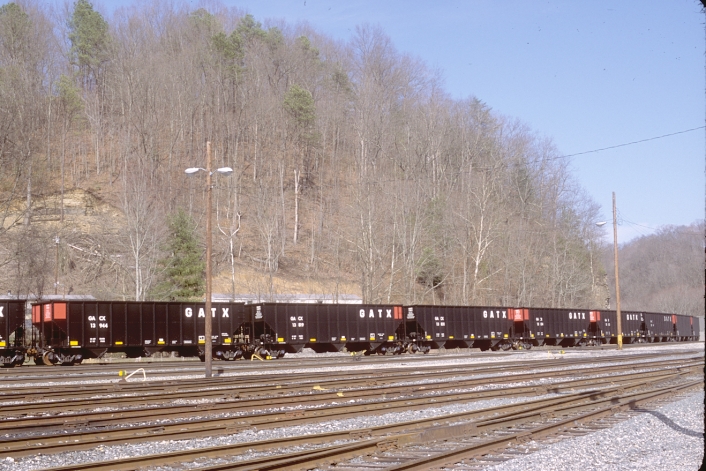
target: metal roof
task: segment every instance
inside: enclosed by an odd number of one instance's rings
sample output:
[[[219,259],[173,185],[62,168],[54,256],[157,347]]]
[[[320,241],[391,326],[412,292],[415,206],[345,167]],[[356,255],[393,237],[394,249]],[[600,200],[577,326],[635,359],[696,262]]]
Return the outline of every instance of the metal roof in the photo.
[[[235,296],[230,294],[212,293],[212,301],[219,302],[243,302],[247,303],[270,302],[293,303],[320,303],[331,304],[335,303],[342,304],[362,304],[362,298],[356,295],[346,294],[341,294],[337,296],[326,294],[273,294],[269,295],[265,294],[235,294]]]

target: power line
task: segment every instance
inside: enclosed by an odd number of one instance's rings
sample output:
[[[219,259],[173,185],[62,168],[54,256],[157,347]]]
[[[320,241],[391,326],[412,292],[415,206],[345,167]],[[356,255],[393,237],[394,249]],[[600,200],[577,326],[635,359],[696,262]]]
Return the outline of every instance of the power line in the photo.
[[[703,235],[701,232],[697,232],[689,230],[679,229],[687,225],[661,225],[657,227],[653,227],[640,224],[628,220],[621,216],[619,211],[620,221],[627,223],[643,236],[648,236],[653,234],[662,229],[671,230],[679,234],[698,235],[700,236]],[[651,234],[636,228],[641,228],[650,230],[653,233]]]
[[[706,128],[705,126],[698,127],[686,130],[663,135],[654,137],[631,142],[608,147],[572,154],[562,156],[557,158],[566,158],[581,155],[598,152],[611,149],[627,146],[635,144],[668,137],[693,131]]]

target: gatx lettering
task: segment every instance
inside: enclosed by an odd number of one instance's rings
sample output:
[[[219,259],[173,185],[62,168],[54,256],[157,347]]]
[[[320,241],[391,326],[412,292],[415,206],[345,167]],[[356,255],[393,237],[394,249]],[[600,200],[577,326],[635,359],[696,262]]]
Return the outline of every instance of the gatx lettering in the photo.
[[[392,311],[391,309],[387,309],[386,311],[385,309],[385,317],[388,318],[392,318]],[[368,314],[368,318],[375,318],[375,311],[374,309],[370,309]],[[366,317],[366,313],[364,309],[360,309],[359,314],[360,318],[364,318]],[[383,318],[383,309],[377,309],[377,317],[379,318]]]
[[[229,307],[221,307],[221,318],[229,318]],[[188,307],[184,311],[186,317],[190,319],[193,315],[193,309]],[[201,317],[205,318],[205,308],[199,308],[197,317]],[[217,309],[216,307],[211,307],[212,317],[216,317],[216,313]]]
[[[507,319],[507,311],[492,310],[486,311],[488,310],[484,310],[483,313],[483,317],[486,318],[492,318],[490,319],[499,318]]]

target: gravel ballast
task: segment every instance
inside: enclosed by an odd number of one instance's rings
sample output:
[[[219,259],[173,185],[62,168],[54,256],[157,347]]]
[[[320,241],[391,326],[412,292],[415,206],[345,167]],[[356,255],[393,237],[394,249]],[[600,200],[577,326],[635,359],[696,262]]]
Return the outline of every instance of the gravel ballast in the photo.
[[[704,453],[704,395],[702,390],[672,404],[667,404],[655,410],[641,413],[608,429],[600,430],[581,437],[571,438],[551,445],[529,442],[524,445],[529,449],[540,448],[537,451],[486,469],[497,471],[506,471],[535,469],[558,470],[576,469],[581,471],[598,470],[696,470],[700,468]],[[10,470],[25,471],[42,469],[51,466],[70,466],[74,464],[175,450],[277,438],[312,432],[311,427],[289,427],[270,430],[245,430],[239,434],[196,440],[153,442],[115,447],[108,446],[86,451],[13,459],[0,457],[0,471]],[[520,354],[528,363],[528,372],[541,367],[542,360],[560,358],[567,359],[567,367],[571,368],[570,359],[614,355],[616,351],[568,351],[564,354],[539,350]],[[388,418],[388,414],[322,423],[316,431],[366,428],[385,423],[400,422],[405,414],[396,413]],[[431,416],[493,406],[518,400],[495,400],[430,408],[424,413]],[[703,352],[703,344],[688,346],[663,346],[631,349],[631,353],[651,353],[661,350],[665,359],[677,351],[691,350],[695,353]],[[467,355],[440,355],[439,364],[474,362],[474,357]],[[495,359],[482,359],[493,363],[520,359],[515,354]],[[401,368],[414,368],[415,361],[401,361],[396,365]],[[364,364],[354,364],[352,369],[364,369]],[[484,388],[493,389],[492,379]]]
[[[676,402],[665,405],[655,410],[642,413],[612,427],[583,436],[564,440],[523,457],[510,460],[499,465],[485,468],[490,471],[526,471],[530,469],[541,469],[547,471],[579,470],[583,471],[600,470],[622,471],[627,470],[654,471],[685,471],[702,469],[704,454],[704,395],[703,391]],[[525,444],[528,448],[539,445],[532,441]]]

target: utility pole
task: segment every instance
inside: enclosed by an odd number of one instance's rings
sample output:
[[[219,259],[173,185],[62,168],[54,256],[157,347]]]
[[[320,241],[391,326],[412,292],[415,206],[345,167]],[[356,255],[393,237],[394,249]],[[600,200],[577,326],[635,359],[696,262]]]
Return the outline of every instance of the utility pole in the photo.
[[[212,295],[211,270],[211,254],[212,236],[211,232],[212,208],[211,159],[211,143],[207,141],[206,164],[207,196],[206,242],[206,298],[205,302],[206,306],[205,321],[205,378],[212,378],[212,323],[211,300]]]
[[[211,306],[212,290],[211,260],[212,234],[212,183],[211,160],[211,142],[207,140],[206,147],[206,168],[194,167],[188,168],[184,171],[188,175],[194,175],[200,171],[205,171],[207,175],[207,179],[206,183],[207,187],[206,248],[206,274],[205,313],[204,327],[205,347],[204,351],[205,371],[205,377],[209,379],[212,375],[212,354],[213,350],[212,343],[212,319],[213,315]],[[227,176],[231,175],[234,171],[229,167],[223,167],[215,170],[222,175]]]
[[[614,255],[615,277],[616,303],[617,323],[618,339],[617,337],[618,345],[618,350],[622,350],[623,345],[620,300],[619,277],[618,254],[617,227],[616,202],[616,197],[615,192],[612,193],[613,211],[614,244]]]
[[[54,292],[55,295],[58,295],[58,278],[59,256],[59,244],[60,240],[58,234],[54,239],[55,244],[56,248],[55,273]]]

